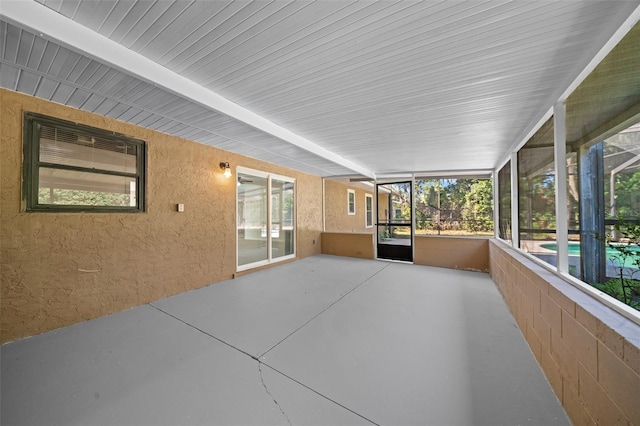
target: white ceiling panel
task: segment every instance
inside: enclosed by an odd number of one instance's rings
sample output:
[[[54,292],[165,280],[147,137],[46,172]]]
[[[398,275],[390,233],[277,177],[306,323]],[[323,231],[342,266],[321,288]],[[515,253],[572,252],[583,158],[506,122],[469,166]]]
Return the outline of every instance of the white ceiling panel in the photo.
[[[118,72],[107,65],[101,64],[94,70],[89,74],[85,76],[87,78],[78,81],[77,83],[83,85],[81,86],[86,87],[93,91],[97,90],[97,85],[102,81],[106,80],[110,78]]]
[[[20,71],[20,69],[16,67],[8,65],[4,63],[0,63],[0,86],[13,90],[17,90],[18,83]]]
[[[51,79],[47,78],[42,78],[35,89],[36,90],[34,94],[37,97],[44,99],[50,100],[59,84],[59,83]],[[24,93],[30,93],[25,91]]]
[[[318,175],[327,176],[366,171],[368,176],[391,173],[490,169],[499,165],[511,147],[526,135],[630,15],[637,12],[640,0],[482,1],[266,1],[41,0],[24,0],[36,13],[84,26],[85,35],[100,35],[135,59],[141,58],[201,87],[202,92],[225,97],[229,106],[221,109],[149,77],[148,71],[107,60],[100,50],[53,37],[59,33],[46,22],[36,23],[0,13],[0,86],[8,88]],[[257,122],[231,112],[237,105],[260,117]]]
[[[80,72],[77,76],[74,82],[76,84],[83,86],[87,85],[87,83],[91,77],[97,73],[101,68],[103,66],[96,61],[83,57],[83,62],[84,60],[88,61],[85,66],[81,70],[79,66],[78,69]]]
[[[79,108],[90,112],[94,112],[97,107],[103,102],[105,101],[105,98],[101,96],[95,94],[91,94],[91,96],[86,100],[84,104],[79,107]]]
[[[69,98],[66,104],[75,108],[81,108],[81,106],[85,104],[88,99],[91,95],[91,93],[87,91],[80,89],[75,89]]]
[[[151,126],[156,122],[163,118],[159,116],[149,112],[149,116],[141,120],[136,120],[136,124],[143,127],[152,128]]]
[[[36,74],[24,71],[21,71],[19,79],[17,80],[16,91],[33,95],[34,91],[33,89],[37,87],[39,82],[40,77]]]
[[[93,112],[94,112],[101,115],[107,116],[110,111],[119,104],[116,100],[106,98],[103,102],[102,102],[95,108]]]
[[[69,100],[75,89],[75,88],[66,84],[59,84],[56,89],[51,98],[52,101],[58,103],[62,104],[66,104]]]

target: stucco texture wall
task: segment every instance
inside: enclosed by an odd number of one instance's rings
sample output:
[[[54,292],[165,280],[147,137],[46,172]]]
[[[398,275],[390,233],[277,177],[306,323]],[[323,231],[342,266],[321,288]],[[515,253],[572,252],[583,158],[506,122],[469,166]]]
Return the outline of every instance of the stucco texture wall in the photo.
[[[374,235],[371,233],[340,233],[324,232],[322,235],[322,253],[340,256],[354,257],[368,259],[374,259],[375,255],[374,250]]]
[[[365,194],[369,194],[374,197],[374,190],[366,191],[361,188],[349,185],[333,180],[325,179],[325,230],[328,232],[335,232],[374,233],[375,227],[366,228],[365,217]],[[348,189],[355,190],[355,215],[348,215]],[[375,209],[375,201],[372,197],[372,209]],[[375,215],[375,210],[373,210],[373,224],[376,220]]]
[[[322,179],[317,177],[93,114],[6,90],[0,89],[1,129],[0,166],[0,267],[1,287],[0,311],[1,343],[119,311],[168,296],[231,278],[235,271],[236,258],[235,221],[235,178],[226,179],[217,165],[222,161],[229,161],[235,174],[235,166],[242,166],[296,178],[297,258],[320,253],[320,238],[322,227]],[[24,112],[34,112],[112,131],[147,142],[147,211],[142,213],[26,213],[21,209],[22,133]],[[176,203],[185,204],[185,213],[177,213]]]

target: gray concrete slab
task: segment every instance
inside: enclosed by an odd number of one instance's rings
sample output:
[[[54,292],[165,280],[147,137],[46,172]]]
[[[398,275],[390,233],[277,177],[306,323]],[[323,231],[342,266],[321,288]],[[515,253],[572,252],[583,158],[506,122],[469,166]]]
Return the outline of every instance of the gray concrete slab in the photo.
[[[564,413],[489,277],[485,274],[328,256],[315,256],[123,312],[1,346],[0,423],[4,425],[104,424],[111,425],[202,424],[218,425],[271,424],[394,424],[470,425],[523,424],[538,425],[569,424]]]
[[[298,424],[367,424],[365,420],[259,363],[255,360],[147,305],[127,311],[1,346],[0,425],[229,425]],[[273,398],[285,400],[281,408]]]
[[[332,256],[315,256],[237,278],[154,302],[153,305],[224,341],[237,348],[256,356],[264,353],[346,294],[387,266],[388,263]]]
[[[568,420],[491,280],[484,274],[393,263],[261,358],[266,364],[378,424],[487,425],[511,425],[520,424],[541,425],[568,424]]]
[[[343,407],[338,403],[328,399],[299,384],[267,366],[262,364],[261,371],[265,385],[287,422],[281,424],[302,425],[316,425],[349,426],[366,425],[370,426],[374,424],[365,418]]]

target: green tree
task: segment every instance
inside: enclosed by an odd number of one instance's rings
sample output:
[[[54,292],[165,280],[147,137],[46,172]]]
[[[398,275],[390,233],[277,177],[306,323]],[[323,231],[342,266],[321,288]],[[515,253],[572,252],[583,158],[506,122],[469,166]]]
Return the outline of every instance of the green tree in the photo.
[[[468,191],[465,195],[465,203],[462,215],[465,228],[473,232],[491,232],[493,228],[493,186],[491,180],[477,179],[473,179],[470,183]]]
[[[430,229],[460,231],[466,231],[470,233],[489,232],[493,231],[492,181],[485,179],[450,179],[433,179],[416,181],[415,188],[417,229],[422,230]]]
[[[93,191],[89,191],[62,189],[40,188],[38,193],[39,203],[44,204],[66,205],[87,206],[128,206],[130,202],[130,195],[123,193],[116,193]]]
[[[612,241],[611,235],[607,235],[606,240],[607,246],[616,253],[612,256],[618,262],[618,276],[603,283],[596,283],[595,287],[613,297],[634,308],[640,310],[640,282],[636,277],[640,272],[640,251],[637,250],[640,245],[640,224],[627,222],[619,216],[618,222],[615,226],[615,232],[622,236],[621,241]],[[640,223],[640,215],[637,220]]]
[[[632,173],[623,173],[616,175],[615,184],[615,203],[617,207],[617,215],[623,217],[631,217],[638,214],[640,210],[640,171]],[[605,193],[605,199],[608,199],[608,193]]]

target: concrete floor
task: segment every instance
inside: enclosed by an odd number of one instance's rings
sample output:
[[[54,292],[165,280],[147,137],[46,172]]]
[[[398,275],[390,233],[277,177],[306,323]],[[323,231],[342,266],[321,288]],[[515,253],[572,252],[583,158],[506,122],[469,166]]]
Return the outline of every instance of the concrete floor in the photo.
[[[191,425],[270,424],[361,425],[541,425],[570,424],[490,278],[486,274],[393,263],[328,256],[315,256],[179,295],[126,311],[1,346],[1,394],[0,421],[2,425]]]

